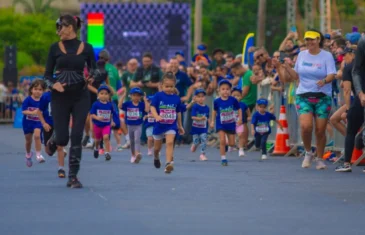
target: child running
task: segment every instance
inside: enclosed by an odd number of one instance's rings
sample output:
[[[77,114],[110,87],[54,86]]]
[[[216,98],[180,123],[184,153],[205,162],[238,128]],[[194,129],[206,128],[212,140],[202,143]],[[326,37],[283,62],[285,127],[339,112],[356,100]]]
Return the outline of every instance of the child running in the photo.
[[[238,136],[239,142],[239,157],[244,157],[245,153],[244,152],[244,147],[247,143],[248,139],[248,130],[247,121],[251,120],[251,114],[250,110],[247,105],[243,102],[239,102],[242,100],[242,89],[237,86],[232,89],[232,96],[238,100],[242,114],[242,124],[240,125],[236,124],[236,132]],[[236,112],[237,118],[237,122],[238,120],[238,112]]]
[[[219,82],[218,86],[220,97],[214,100],[214,109],[212,115],[210,127],[213,129],[216,121],[216,132],[218,132],[220,141],[220,148],[221,162],[222,166],[227,166],[228,162],[226,158],[226,150],[227,152],[226,143],[226,134],[227,136],[229,146],[233,147],[235,145],[236,123],[239,127],[242,123],[242,112],[240,108],[239,102],[234,98],[230,96],[232,85],[228,80],[224,79]],[[236,122],[236,116],[235,111],[239,112],[238,113],[238,119]]]
[[[184,130],[182,126],[182,121],[180,107],[181,109],[181,104],[180,97],[174,93],[176,82],[176,78],[172,72],[167,72],[162,79],[162,92],[156,93],[153,100],[151,104],[151,112],[156,121],[153,129],[154,145],[154,166],[159,169],[161,166],[159,155],[162,145],[162,141],[165,136],[166,140],[166,160],[165,173],[170,173],[174,170],[173,161],[174,139],[178,131],[180,135],[184,135]]]
[[[39,163],[45,162],[44,158],[41,154],[41,130],[42,126],[38,115],[38,111],[41,97],[46,87],[45,82],[39,79],[35,79],[32,83],[29,89],[30,96],[25,99],[22,105],[22,113],[24,114],[22,122],[23,130],[25,137],[26,159],[26,164],[29,168],[33,165],[32,160],[33,153],[31,152],[32,138],[34,138],[36,153],[36,158]]]
[[[53,121],[51,113],[51,93],[49,90],[44,93],[43,94],[40,100],[40,103],[38,113],[39,118],[43,128],[42,132],[43,136],[43,142],[45,146],[45,150],[46,152],[49,156],[53,156],[54,152],[57,150],[59,168],[58,166],[58,177],[61,178],[65,178],[66,174],[64,168],[64,161],[66,154],[66,153],[63,147],[54,145],[55,144],[50,144],[46,145],[51,138],[53,134]]]
[[[110,101],[110,95],[111,91],[109,87],[105,85],[101,85],[98,89],[98,100],[93,104],[90,112],[93,123],[93,131],[95,136],[95,140],[94,157],[97,158],[99,157],[99,149],[100,143],[103,139],[105,150],[105,160],[107,161],[111,160],[110,150],[110,142],[109,138],[111,131],[111,126],[115,125],[112,118],[114,115],[118,116],[114,109],[113,105]]]
[[[200,143],[201,148],[200,161],[207,161],[206,154],[205,155],[207,136],[208,129],[209,111],[209,107],[205,104],[205,100],[206,92],[202,89],[196,89],[194,96],[195,104],[193,104],[191,113],[192,119],[192,126],[190,134],[193,135],[193,143],[191,149],[192,152],[195,152]]]
[[[132,88],[130,91],[130,96],[131,100],[126,102],[122,104],[122,109],[125,113],[125,119],[127,126],[129,134],[130,139],[131,155],[132,153],[131,159],[131,163],[135,163],[138,164],[142,158],[142,155],[140,149],[140,142],[142,131],[143,118],[145,114],[149,111],[149,104],[146,97],[140,89],[141,88]],[[122,103],[125,96],[124,95],[121,99],[120,103]],[[144,102],[141,101],[142,97],[144,97]]]
[[[153,129],[155,122],[155,120],[150,110],[149,110],[148,114],[145,117],[145,123],[144,123],[146,130],[147,141],[148,151],[148,156],[152,156],[153,154],[153,147],[154,143],[153,136]],[[148,96],[147,98],[149,105],[150,105],[154,97],[155,96]]]
[[[255,145],[256,149],[261,147],[262,155],[261,159],[266,161],[267,157],[267,153],[266,144],[269,134],[270,135],[271,131],[270,122],[271,120],[276,121],[282,131],[284,129],[283,128],[281,124],[272,113],[268,112],[267,113],[268,100],[263,98],[260,98],[257,102],[257,107],[258,111],[257,111],[252,115],[251,126],[251,130],[252,134],[255,138]]]

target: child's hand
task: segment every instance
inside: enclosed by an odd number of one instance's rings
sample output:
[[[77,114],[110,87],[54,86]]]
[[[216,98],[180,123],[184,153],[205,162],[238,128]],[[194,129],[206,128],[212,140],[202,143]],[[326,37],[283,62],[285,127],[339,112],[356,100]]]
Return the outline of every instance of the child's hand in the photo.
[[[178,130],[180,135],[184,135],[185,133],[185,131],[183,127],[179,127]]]
[[[45,131],[48,132],[52,129],[51,128],[49,124],[45,123],[42,125]]]
[[[160,122],[163,118],[160,116],[159,115],[156,119],[156,122]]]
[[[101,121],[105,120],[104,119],[103,117],[99,116],[98,117],[97,115],[96,120]]]
[[[242,120],[238,120],[236,124],[239,126],[242,125]]]
[[[31,111],[32,116],[33,115],[37,115],[38,113],[38,109],[34,109],[36,110]]]
[[[213,120],[210,124],[210,128],[213,129],[214,129],[214,124]]]

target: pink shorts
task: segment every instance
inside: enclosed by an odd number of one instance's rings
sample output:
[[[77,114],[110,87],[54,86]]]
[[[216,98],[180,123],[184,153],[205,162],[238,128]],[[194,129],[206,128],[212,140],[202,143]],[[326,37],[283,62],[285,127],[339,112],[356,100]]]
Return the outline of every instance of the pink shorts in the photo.
[[[236,133],[243,133],[244,131],[244,127],[242,123],[241,125],[237,126],[236,124]]]
[[[99,127],[94,124],[93,126],[94,136],[95,134],[95,139],[99,140],[103,139],[103,136],[108,135],[110,135],[111,129],[110,125],[102,127]]]

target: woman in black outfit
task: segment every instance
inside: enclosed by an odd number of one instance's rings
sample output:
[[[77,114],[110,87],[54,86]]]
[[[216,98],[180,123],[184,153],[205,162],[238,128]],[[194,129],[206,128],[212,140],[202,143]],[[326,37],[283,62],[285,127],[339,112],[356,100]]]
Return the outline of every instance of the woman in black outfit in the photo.
[[[54,123],[54,137],[48,143],[50,149],[55,150],[55,146],[67,146],[70,137],[69,130],[70,115],[72,116],[71,145],[69,155],[69,179],[67,183],[67,187],[76,188],[82,188],[82,184],[78,180],[77,176],[80,166],[82,150],[81,143],[85,123],[90,106],[90,96],[87,87],[88,83],[91,82],[96,73],[96,67],[94,51],[92,46],[77,39],[77,31],[81,26],[81,22],[80,18],[69,15],[63,15],[56,21],[57,33],[60,37],[60,41],[53,44],[50,48],[44,77],[47,84],[52,90],[51,105],[51,113]],[[88,78],[84,78],[83,74],[85,62],[87,64],[90,74]]]

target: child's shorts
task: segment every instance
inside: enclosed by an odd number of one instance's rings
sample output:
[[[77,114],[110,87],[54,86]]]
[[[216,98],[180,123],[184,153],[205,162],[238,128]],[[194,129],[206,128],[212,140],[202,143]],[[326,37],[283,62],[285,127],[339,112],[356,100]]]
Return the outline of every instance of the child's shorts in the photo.
[[[147,128],[146,131],[146,136],[149,137],[153,137],[153,126],[151,126]]]
[[[23,121],[23,129],[24,135],[31,134],[33,134],[35,129],[40,129],[41,131],[42,127],[42,126],[40,122],[38,123],[31,123],[33,124],[25,123]]]
[[[172,134],[176,135],[176,131],[174,130],[168,130],[167,132],[159,134],[160,135],[153,135],[154,140],[162,140],[165,136],[166,135],[168,134]]]
[[[243,133],[244,131],[244,125],[242,124],[238,126],[236,126],[236,133]]]
[[[95,134],[95,139],[100,140],[102,140],[104,135],[110,135],[111,129],[110,125],[102,127],[98,127],[98,126],[94,124],[93,126],[94,136]]]

